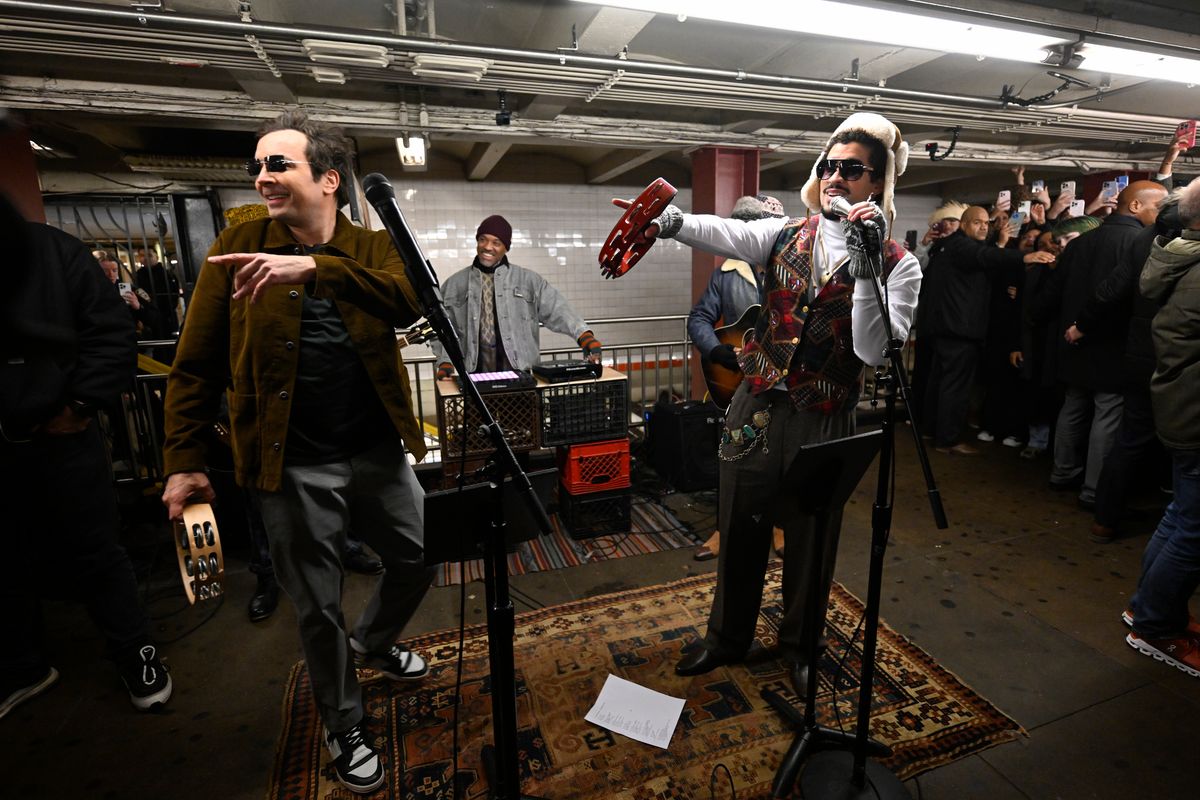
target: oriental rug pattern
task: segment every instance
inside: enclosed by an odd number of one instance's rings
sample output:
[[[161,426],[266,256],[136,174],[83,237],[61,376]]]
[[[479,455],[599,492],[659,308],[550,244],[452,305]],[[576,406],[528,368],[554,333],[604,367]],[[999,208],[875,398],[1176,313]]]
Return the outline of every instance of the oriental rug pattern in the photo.
[[[729,768],[740,798],[766,798],[781,757],[792,742],[793,730],[760,698],[759,689],[769,687],[791,695],[786,671],[778,659],[722,668],[703,676],[682,679],[672,672],[682,648],[699,640],[704,628],[716,576],[704,575],[668,584],[551,607],[517,616],[515,640],[521,784],[525,793],[562,800],[680,800],[709,797],[710,774],[718,762]],[[871,734],[892,747],[895,755],[883,763],[904,779],[1025,734],[1022,728],[905,638],[881,624]],[[453,708],[458,631],[444,630],[409,641],[430,660],[431,675],[417,687],[394,683],[367,669],[360,672],[367,712],[367,734],[385,756],[389,780],[374,797],[425,800],[451,800]],[[321,730],[303,664],[296,665],[284,701],[284,721],[268,798],[283,800],[351,797],[337,782],[320,739]],[[654,748],[592,725],[582,719],[610,673],[688,701],[668,749]],[[821,665],[818,710],[821,724],[853,728],[862,642],[846,647],[863,611],[861,603],[835,583],[829,606],[828,649]],[[459,738],[461,797],[475,800],[488,796],[480,763],[480,747],[492,740],[486,629],[475,625],[466,631]],[[769,599],[778,596],[780,569],[772,567],[756,634],[764,647],[774,646],[781,609]]]

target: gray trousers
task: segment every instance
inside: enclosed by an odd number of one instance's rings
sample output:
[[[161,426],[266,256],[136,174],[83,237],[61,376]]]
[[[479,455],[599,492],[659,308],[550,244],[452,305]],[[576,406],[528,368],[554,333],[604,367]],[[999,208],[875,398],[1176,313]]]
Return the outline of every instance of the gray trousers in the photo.
[[[765,438],[760,435],[750,444],[730,442],[721,446],[719,512],[720,547],[718,558],[718,578],[704,646],[717,654],[742,657],[753,642],[763,592],[764,576],[770,553],[773,526],[778,523],[784,531],[785,549],[782,588],[784,613],[779,632],[779,647],[784,657],[803,663],[807,661],[806,641],[812,633],[803,626],[811,565],[815,559],[821,563],[820,590],[822,613],[827,602],[835,562],[842,515],[840,508],[833,511],[820,531],[814,517],[799,510],[795,501],[803,487],[784,486],[783,480],[800,446],[850,436],[854,431],[854,411],[831,416],[795,409],[785,391],[772,390],[753,396],[744,382],[735,395],[726,417],[726,427],[732,431],[752,422],[755,412],[766,410],[770,415]]]
[[[341,558],[349,527],[378,553],[386,569],[351,635],[370,652],[388,648],[414,615],[436,572],[423,564],[423,492],[397,437],[347,461],[308,466],[284,466],[281,492],[257,492],[278,581],[296,607],[302,645],[317,706],[327,729],[338,734],[359,723],[363,716],[362,700],[341,606],[344,573]]]
[[[1096,490],[1105,460],[1115,440],[1123,409],[1123,396],[1118,393],[1095,391],[1079,387],[1068,387],[1057,421],[1054,445],[1054,464],[1050,479],[1052,483],[1063,484],[1070,483],[1084,474],[1079,499],[1094,503]]]

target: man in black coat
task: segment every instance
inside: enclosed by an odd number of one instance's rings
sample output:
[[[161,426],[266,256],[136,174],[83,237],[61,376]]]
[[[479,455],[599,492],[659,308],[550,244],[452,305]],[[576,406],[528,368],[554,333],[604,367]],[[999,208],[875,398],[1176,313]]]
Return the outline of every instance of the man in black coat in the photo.
[[[1098,287],[1076,319],[1075,327],[1080,337],[1120,325],[1122,319],[1128,319],[1128,331],[1121,366],[1123,405],[1122,416],[1112,448],[1107,456],[1097,485],[1095,515],[1091,536],[1093,542],[1106,543],[1116,538],[1131,485],[1156,454],[1162,452],[1155,430],[1149,386],[1156,362],[1150,328],[1151,321],[1159,306],[1138,293],[1138,282],[1156,237],[1161,235],[1173,240],[1183,228],[1178,212],[1178,199],[1169,199],[1162,206],[1153,225],[1148,225],[1137,234],[1129,250],[1129,254]]]
[[[1006,272],[1021,277],[1023,263],[1050,263],[1054,256],[1044,252],[1021,253],[1017,250],[1002,249],[987,243],[989,217],[986,209],[973,205],[962,214],[959,231],[935,242],[930,251],[930,262],[924,276],[924,286],[919,303],[918,336],[932,341],[931,367],[923,407],[925,423],[936,420],[934,432],[936,450],[965,456],[977,453],[977,449],[961,441],[966,422],[970,392],[988,325],[990,286],[994,276]]]
[[[1032,316],[1036,319],[1057,319],[1058,329],[1065,332],[1058,344],[1058,377],[1066,387],[1064,402],[1057,419],[1050,487],[1061,489],[1080,487],[1079,501],[1082,507],[1093,509],[1101,470],[1113,442],[1121,416],[1123,383],[1121,365],[1128,330],[1129,314],[1115,314],[1104,325],[1082,337],[1075,323],[1100,284],[1123,262],[1132,258],[1131,249],[1142,227],[1152,224],[1167,190],[1154,181],[1136,181],[1125,188],[1118,197],[1117,209],[1100,227],[1079,237],[1064,250],[1059,264],[1045,290],[1033,302]]]
[[[173,685],[148,635],[148,622],[139,604],[137,582],[131,562],[118,541],[118,512],[108,459],[94,415],[99,408],[112,405],[132,381],[136,364],[136,333],[125,304],[83,242],[49,226],[27,223],[0,197],[0,233],[10,248],[5,260],[6,290],[0,301],[0,350],[0,508],[5,509],[0,585],[0,717],[50,687],[58,677],[43,648],[39,593],[82,600],[105,640],[135,707],[144,711],[168,701]]]

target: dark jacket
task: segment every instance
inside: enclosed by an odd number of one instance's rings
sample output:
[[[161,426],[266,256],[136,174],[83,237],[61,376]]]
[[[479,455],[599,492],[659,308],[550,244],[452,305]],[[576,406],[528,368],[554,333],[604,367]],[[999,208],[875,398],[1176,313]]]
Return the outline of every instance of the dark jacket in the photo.
[[[930,261],[925,273],[919,308],[918,331],[920,335],[936,337],[951,337],[983,342],[988,330],[989,310],[993,279],[1015,284],[1020,278],[1023,254],[1016,250],[1003,249],[972,239],[960,230],[935,242],[930,251]]]
[[[165,411],[164,473],[204,470],[210,426],[217,420],[221,394],[227,390],[236,479],[240,485],[276,492],[280,486],[292,393],[297,373],[303,286],[272,285],[252,305],[247,298],[232,302],[232,269],[205,262],[196,285],[168,383]],[[339,212],[334,235],[322,254],[314,256],[318,277],[306,290],[318,297],[335,299],[347,330],[388,415],[409,450],[419,460],[427,452],[413,409],[407,372],[397,346],[394,328],[409,325],[420,317],[419,304],[387,233],[357,228]],[[208,255],[230,253],[304,253],[285,225],[265,218],[249,221],[222,231]]]
[[[1157,238],[1140,279],[1140,289],[1145,298],[1162,306],[1151,323],[1156,359],[1156,367],[1150,385],[1156,427],[1160,440],[1169,447],[1186,450],[1200,449],[1200,359],[1200,231],[1189,230],[1177,239]]]
[[[1058,265],[1043,290],[1031,300],[1031,315],[1035,321],[1049,321],[1055,337],[1059,380],[1066,385],[1095,391],[1120,392],[1124,385],[1124,371],[1121,367],[1129,323],[1129,311],[1111,314],[1106,323],[1091,331],[1076,345],[1067,344],[1064,332],[1076,322],[1084,308],[1102,282],[1122,263],[1132,259],[1131,251],[1138,234],[1144,228],[1138,218],[1114,213],[1097,228],[1082,235],[1070,243],[1060,256]]]
[[[1127,386],[1145,391],[1154,370],[1154,350],[1151,338],[1151,321],[1160,305],[1142,296],[1138,290],[1138,282],[1157,235],[1176,238],[1183,227],[1178,214],[1178,203],[1174,200],[1163,207],[1154,224],[1139,231],[1131,244],[1128,254],[1100,284],[1076,319],[1076,327],[1086,335],[1119,324],[1122,319],[1129,319],[1128,330],[1122,365]]]
[[[725,326],[735,324],[747,309],[753,305],[761,303],[760,287],[754,279],[754,267],[743,261],[728,259],[712,274],[705,290],[688,315],[687,328],[690,337],[702,356],[706,357],[720,342],[714,331],[719,320]]]
[[[128,308],[87,247],[71,235],[46,225],[18,222],[16,230],[21,240],[12,243],[8,273],[11,277],[0,308],[4,323],[0,384],[0,425],[3,439],[26,439],[34,428],[57,415],[68,401],[79,401],[95,407],[114,406],[121,392],[131,386],[136,369],[136,333]]]

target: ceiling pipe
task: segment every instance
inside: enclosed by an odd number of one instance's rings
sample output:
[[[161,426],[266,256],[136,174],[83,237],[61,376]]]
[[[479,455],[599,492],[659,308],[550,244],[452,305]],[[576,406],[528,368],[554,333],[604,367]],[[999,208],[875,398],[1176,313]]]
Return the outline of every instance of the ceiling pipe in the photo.
[[[0,8],[31,12],[37,15],[58,14],[126,22],[144,26],[224,31],[239,36],[253,35],[257,36],[274,35],[296,39],[313,38],[382,45],[399,50],[416,50],[448,54],[504,58],[541,63],[575,64],[613,71],[623,68],[626,72],[645,71],[687,78],[707,78],[743,84],[749,83],[820,89],[856,95],[878,95],[926,102],[935,101],[974,107],[996,109],[1003,107],[997,98],[941,93],[932,93],[842,82],[722,69],[668,64],[619,58],[474,45],[432,40],[257,22],[248,25],[239,21],[177,14],[151,14],[117,8],[40,2],[29,0],[0,0]]]
[[[14,0],[0,0],[0,7],[39,12],[43,18],[46,12],[102,18],[111,21],[180,28],[191,33],[200,28],[242,36],[268,34],[299,38],[311,37],[382,45],[402,50],[420,50],[450,54],[499,57],[538,63],[572,64],[597,69],[654,72],[670,77],[717,80],[723,82],[840,92],[846,94],[887,97],[924,103],[943,102],[984,109],[1016,110],[996,98],[942,93],[931,93],[844,82],[622,59],[618,58],[471,45],[417,38],[342,31],[258,22],[246,23],[239,21],[173,14],[161,15],[117,8]],[[1140,83],[1072,99],[1023,107],[1025,111],[1049,111],[1099,100],[1145,85]],[[899,0],[898,4],[923,5],[946,10],[944,4],[919,0]],[[1012,21],[1031,22],[1021,17],[1005,16]],[[977,12],[975,16],[999,16]]]

